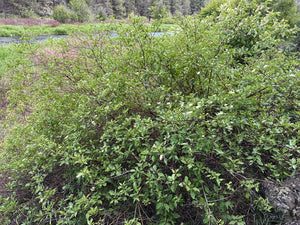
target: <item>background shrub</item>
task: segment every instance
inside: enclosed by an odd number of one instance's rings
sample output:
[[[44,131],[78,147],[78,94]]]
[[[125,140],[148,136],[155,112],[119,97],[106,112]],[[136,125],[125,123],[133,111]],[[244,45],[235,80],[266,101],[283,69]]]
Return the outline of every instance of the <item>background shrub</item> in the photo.
[[[71,16],[72,20],[79,22],[82,22],[89,21],[92,19],[92,15],[85,0],[71,0],[68,5],[69,7],[73,12]]]
[[[53,19],[57,20],[58,22],[65,23],[70,19],[70,14],[69,10],[64,7],[66,6],[61,5],[54,7],[53,13],[52,15]]]

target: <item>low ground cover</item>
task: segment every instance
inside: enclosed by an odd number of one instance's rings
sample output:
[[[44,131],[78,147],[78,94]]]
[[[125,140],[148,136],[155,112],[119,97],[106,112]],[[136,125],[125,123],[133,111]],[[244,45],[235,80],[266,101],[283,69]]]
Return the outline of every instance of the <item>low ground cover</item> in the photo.
[[[30,35],[34,36],[41,35],[68,35],[74,32],[78,32],[85,33],[91,30],[95,30],[95,31],[103,29],[103,27],[109,27],[111,23],[115,23],[116,21],[96,23],[89,23],[79,24],[81,23],[73,24],[61,24],[53,20],[49,20],[45,19],[45,20],[40,19],[36,21],[32,19],[16,19],[8,20],[0,19],[0,37],[21,36],[26,36]],[[159,27],[158,31],[167,31],[175,27],[179,27],[175,24],[163,24]],[[122,21],[119,23],[124,25],[122,26],[127,26],[128,21]]]

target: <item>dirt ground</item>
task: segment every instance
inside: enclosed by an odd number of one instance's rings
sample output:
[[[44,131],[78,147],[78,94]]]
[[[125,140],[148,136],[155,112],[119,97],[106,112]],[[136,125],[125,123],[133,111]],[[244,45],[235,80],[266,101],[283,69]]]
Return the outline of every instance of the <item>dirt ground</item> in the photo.
[[[34,26],[49,25],[53,27],[55,27],[61,25],[61,23],[53,19],[42,19],[24,18],[8,18],[6,19],[0,19],[0,26],[3,25],[10,25],[29,26]],[[79,25],[82,23],[76,22],[68,22],[68,24],[72,24]],[[114,23],[114,21],[108,21],[105,21],[105,23]],[[100,21],[94,21],[91,23],[98,23],[102,21]],[[144,23],[150,23],[150,21],[146,20],[148,21],[144,21]],[[130,23],[129,19],[128,21],[127,19],[126,23]]]
[[[7,174],[0,174],[0,195],[3,197],[7,197],[8,193],[8,192],[5,187],[5,186],[9,181]]]
[[[52,19],[41,19],[23,18],[9,18],[7,19],[0,19],[0,25],[12,25],[29,26],[36,26],[45,25],[49,25],[53,27],[60,25],[61,24],[57,21]]]

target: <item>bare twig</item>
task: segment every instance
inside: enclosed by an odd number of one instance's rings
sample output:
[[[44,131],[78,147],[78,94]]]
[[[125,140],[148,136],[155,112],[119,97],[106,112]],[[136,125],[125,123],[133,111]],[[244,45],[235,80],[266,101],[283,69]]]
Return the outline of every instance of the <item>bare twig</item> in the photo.
[[[211,225],[211,218],[213,218],[215,222],[216,224],[217,222],[217,221],[213,214],[212,213],[212,212],[209,206],[209,202],[206,196],[206,195],[203,184],[202,183],[202,188],[206,204],[207,207],[210,215],[209,220],[209,225]]]
[[[248,98],[252,97],[260,93],[269,87],[265,87],[263,88],[262,88],[259,90],[253,93],[252,93],[245,97]]]
[[[140,204],[138,202],[138,210],[141,222],[142,225],[144,225],[142,216],[140,208]]]
[[[123,173],[118,175],[112,176],[102,180],[97,181],[95,184],[96,185],[101,182],[105,181],[119,177],[123,176],[129,173],[133,173],[131,171],[127,171]]]

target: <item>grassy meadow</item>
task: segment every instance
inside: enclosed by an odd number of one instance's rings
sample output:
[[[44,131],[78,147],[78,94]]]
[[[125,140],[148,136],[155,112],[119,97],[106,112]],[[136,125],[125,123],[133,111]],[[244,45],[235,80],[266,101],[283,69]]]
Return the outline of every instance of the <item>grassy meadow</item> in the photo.
[[[4,25],[0,26],[0,37],[21,36],[27,36],[50,35],[70,35],[70,34],[79,32],[82,33],[86,33],[90,31],[91,30],[97,31],[105,29],[110,27],[110,23],[106,23],[102,22],[104,23],[88,23],[79,25],[67,24],[63,24],[55,27],[49,26],[51,25],[33,26],[22,26],[8,25]],[[168,31],[177,27],[179,27],[177,25],[173,24],[162,24],[158,29],[157,31],[160,32],[164,31]],[[125,22],[121,22],[122,26],[127,26],[129,25]]]

